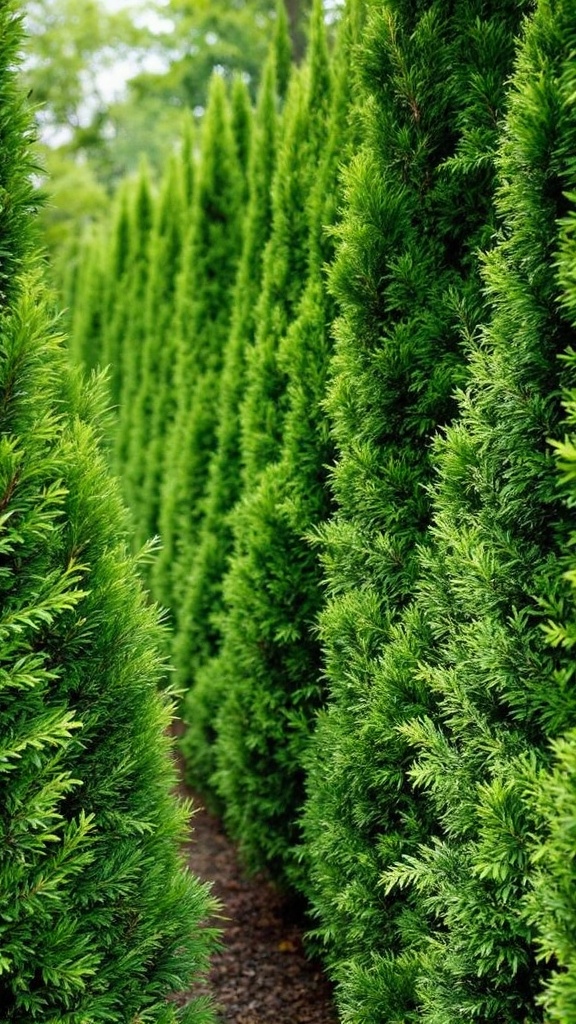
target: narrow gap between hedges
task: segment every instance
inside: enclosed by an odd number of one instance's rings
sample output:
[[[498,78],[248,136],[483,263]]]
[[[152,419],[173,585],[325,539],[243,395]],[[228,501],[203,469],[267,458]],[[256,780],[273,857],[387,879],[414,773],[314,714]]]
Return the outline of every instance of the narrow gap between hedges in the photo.
[[[183,780],[181,755],[176,753],[180,771],[179,793],[192,801],[195,808],[192,839],[186,846],[189,866],[192,872],[213,885],[213,892],[222,904],[223,919],[216,922],[224,930],[222,951],[213,958],[211,971],[206,983],[178,996],[176,1001],[181,1006],[200,993],[210,993],[219,1011],[219,1019],[227,1024],[337,1024],[337,1015],[332,1002],[331,987],[319,963],[309,961],[304,954],[302,925],[296,908],[262,876],[247,876],[241,867],[235,847],[225,834],[221,822],[203,807],[202,798],[189,789]],[[180,723],[174,723],[173,733],[181,733]]]

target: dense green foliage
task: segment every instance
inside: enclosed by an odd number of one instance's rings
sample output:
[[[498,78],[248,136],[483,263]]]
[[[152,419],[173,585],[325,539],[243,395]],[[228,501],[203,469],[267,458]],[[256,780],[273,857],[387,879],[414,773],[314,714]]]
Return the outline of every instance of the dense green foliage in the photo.
[[[159,531],[159,494],[167,425],[171,414],[167,396],[170,392],[176,352],[176,341],[172,332],[172,311],[182,254],[184,232],[190,204],[190,138],[185,138],[182,153],[171,158],[159,190],[149,248],[149,267],[143,302],[143,332],[138,364],[134,368],[132,403],[127,409],[123,392],[121,406],[121,418],[117,428],[124,433],[125,454],[119,453],[117,465],[122,474],[123,490],[134,517],[137,548]]]
[[[206,790],[214,768],[212,750],[214,723],[222,690],[218,671],[213,662],[221,641],[222,583],[232,545],[232,531],[228,516],[239,497],[241,480],[240,427],[240,406],[245,384],[246,349],[254,337],[264,252],[271,225],[271,182],[275,163],[277,124],[276,101],[276,61],[273,54],[264,73],[255,119],[248,177],[249,196],[242,254],[236,282],[230,335],[226,345],[218,402],[218,421],[215,453],[210,463],[206,489],[204,514],[185,586],[181,614],[182,628],[176,637],[174,653],[179,683],[188,690],[183,712],[188,725],[184,748],[189,776],[196,786]]]
[[[570,544],[560,566],[572,590],[568,598],[560,602],[547,601],[545,607],[549,617],[545,627],[548,641],[564,655],[553,678],[556,697],[553,750],[554,762],[552,766],[533,774],[531,796],[536,802],[539,823],[544,823],[533,840],[532,859],[536,869],[528,904],[530,924],[536,925],[538,933],[537,950],[539,959],[555,966],[541,1000],[550,1019],[565,1024],[574,1019],[576,1002],[574,976],[576,965],[574,886],[574,854],[576,811],[576,719],[574,712],[574,646],[576,639],[574,600],[575,573],[574,568],[574,531],[571,526]],[[573,510],[576,503],[576,450],[575,437],[576,415],[576,393],[574,386],[575,350],[571,345],[564,356],[567,372],[568,387],[564,393],[564,441],[554,443],[561,476],[562,494],[568,509]],[[576,328],[576,280],[574,271],[576,211],[572,205],[569,215],[564,219],[560,239],[558,264],[564,312],[572,327]],[[564,122],[562,154],[565,171],[570,182],[575,181],[574,144],[576,125],[573,117]],[[568,61],[564,66],[561,81],[561,98],[565,107],[571,108],[576,84],[573,61]]]
[[[447,1022],[469,1017],[498,1021],[533,1020],[535,1002],[551,964],[536,962],[535,934],[522,911],[533,882],[528,853],[539,823],[527,795],[527,774],[549,760],[549,743],[574,720],[574,701],[567,701],[561,651],[547,646],[542,628],[543,601],[557,605],[565,600],[566,584],[559,569],[570,531],[570,516],[560,502],[549,438],[558,435],[562,411],[559,398],[564,372],[559,357],[574,340],[574,329],[560,304],[562,292],[556,269],[560,224],[573,203],[565,191],[573,187],[574,106],[561,92],[562,75],[573,59],[575,4],[541,1],[518,55],[498,160],[499,184],[495,197],[502,230],[498,246],[484,258],[484,275],[491,315],[470,352],[468,388],[459,397],[459,419],[433,446],[438,475],[434,491],[433,545],[424,556],[419,602],[434,638],[417,671],[433,698],[436,712],[408,723],[403,730],[417,757],[410,773],[434,816],[436,834],[389,876],[390,884],[410,885],[427,910],[432,941],[426,945],[419,988],[422,1020]]]
[[[461,331],[472,332],[482,313],[481,285],[475,259],[477,247],[488,242],[492,229],[493,150],[518,20],[518,4],[461,3],[457,5],[397,3],[374,7],[359,58],[363,87],[355,117],[361,118],[364,143],[346,171],[346,204],[330,283],[341,312],[336,324],[336,347],[327,399],[337,456],[331,482],[337,511],[320,536],[328,598],[320,623],[329,693],[328,709],[320,716],[309,760],[309,797],[304,824],[309,894],[318,916],[317,935],[327,948],[345,1020],[360,1022],[407,1018],[413,1011],[420,913],[417,901],[384,893],[381,875],[400,855],[428,837],[433,820],[404,776],[410,755],[396,728],[408,717],[420,714],[429,701],[416,677],[417,664],[431,640],[428,626],[410,605],[419,571],[418,543],[425,539],[431,511],[425,485],[431,481],[430,439],[434,429],[454,416],[453,389],[464,374],[465,354]],[[475,81],[474,91],[462,86],[467,80]]]
[[[326,516],[329,504],[324,468],[332,454],[322,406],[330,341],[327,325],[332,317],[322,267],[333,246],[324,229],[334,218],[337,163],[345,143],[350,81],[348,58],[354,30],[347,20],[339,46],[333,56],[334,73],[328,89],[322,86],[326,107],[310,102],[311,130],[323,135],[315,177],[306,200],[308,231],[302,289],[287,329],[270,352],[267,374],[269,394],[273,388],[285,411],[277,427],[278,449],[252,483],[235,514],[233,556],[225,586],[227,605],[223,649],[217,666],[227,682],[216,718],[217,789],[225,807],[227,824],[251,863],[273,869],[277,879],[294,876],[295,816],[303,800],[303,751],[322,691],[319,680],[320,655],[313,625],[321,602],[318,562],[305,534]],[[250,424],[253,433],[246,437],[246,448],[271,444],[270,420]],[[311,61],[320,42],[311,35]]]
[[[31,192],[26,120],[14,84],[14,67],[21,34],[13,3],[6,3],[0,13],[0,194],[9,213],[0,222],[3,291],[0,313],[0,501],[1,516],[0,623],[1,842],[0,995],[3,1022],[51,1024],[118,1024],[140,1020],[164,1024],[213,1021],[211,1006],[202,998],[180,1012],[167,998],[206,969],[215,934],[199,925],[214,905],[206,889],[186,873],[179,847],[187,833],[189,808],[176,802],[172,792],[175,778],[167,730],[173,710],[170,692],[158,688],[164,669],[160,652],[163,637],[156,609],[147,602],[127,546],[126,516],[102,455],[97,421],[103,401],[98,380],[88,389],[67,366],[66,354],[42,287],[26,221]]]
[[[164,547],[155,567],[154,587],[161,600],[175,610],[182,593],[182,580],[197,540],[208,463],[215,443],[218,389],[225,345],[229,332],[234,281],[239,257],[243,209],[241,201],[243,185],[226,86],[222,78],[214,75],[200,141],[200,158],[192,201],[189,230],[185,239],[182,266],[175,299],[175,315],[172,328],[176,336],[176,362],[174,377],[177,404],[173,422],[166,440],[160,513],[160,527]]]
[[[2,319],[1,340],[2,437],[0,454],[3,502],[1,662],[3,857],[0,875],[5,909],[1,926],[3,1020],[18,1022],[122,1022],[140,1015],[165,1024],[177,1018],[165,998],[205,966],[212,939],[198,924],[211,907],[205,891],[183,871],[177,844],[186,836],[187,808],[177,808],[171,794],[174,778],[165,731],[170,719],[170,700],[156,690],[163,666],[157,653],[162,639],[154,609],[147,607],[125,548],[125,523],[117,492],[106,471],[89,414],[90,397],[82,392],[63,402],[70,385],[59,346],[37,290],[28,283],[20,302]],[[189,1009],[190,1021],[213,1019],[207,1009]]]
[[[159,532],[161,549],[143,568],[153,596],[169,607],[188,776],[223,816],[247,863],[305,897],[314,922],[312,938],[336,984],[337,1007],[344,1024],[453,1024],[466,1020],[512,1024],[576,1020],[573,859],[576,758],[574,679],[574,394],[576,127],[576,0],[349,0],[336,33],[320,0],[314,4],[305,58],[290,67],[285,5],[278,6],[277,31],[253,110],[245,82],[220,68],[200,127],[169,160],[159,187],[142,173],[119,189],[110,232],[94,231],[71,248],[68,288],[73,353],[89,368],[108,362],[113,424],[107,449],[131,509],[135,550]],[[231,15],[243,17],[249,6],[232,4]],[[181,25],[192,16],[184,0]]]

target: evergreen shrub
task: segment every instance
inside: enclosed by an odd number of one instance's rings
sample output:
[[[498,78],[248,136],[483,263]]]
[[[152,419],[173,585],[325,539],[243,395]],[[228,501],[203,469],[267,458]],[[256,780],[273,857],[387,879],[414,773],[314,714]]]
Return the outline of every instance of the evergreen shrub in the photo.
[[[230,512],[239,497],[241,479],[239,414],[245,383],[246,349],[254,337],[264,251],[271,228],[271,183],[276,156],[277,108],[275,55],[273,51],[263,73],[253,129],[249,167],[249,193],[242,252],[235,288],[230,335],[226,345],[219,395],[216,450],[209,466],[205,500],[205,511],[185,587],[174,651],[178,685],[187,690],[182,711],[187,728],[182,745],[190,782],[210,795],[210,779],[214,769],[212,750],[217,707],[222,697],[217,674],[211,670],[221,640],[222,583],[232,545]]]
[[[563,287],[556,271],[563,223],[574,204],[574,104],[563,96],[563,76],[573,62],[575,3],[542,0],[528,25],[518,53],[498,155],[496,203],[500,225],[498,246],[483,258],[488,320],[471,347],[469,385],[459,396],[459,418],[434,444],[438,478],[433,490],[433,544],[423,553],[419,603],[434,639],[418,667],[418,676],[431,694],[435,711],[407,723],[402,730],[416,755],[410,774],[435,819],[435,835],[387,875],[388,887],[409,886],[427,913],[430,935],[424,946],[418,986],[422,1021],[521,1021],[539,1019],[538,1000],[554,963],[538,959],[538,934],[524,910],[532,888],[531,845],[542,826],[529,796],[531,777],[549,766],[551,742],[573,722],[573,700],[566,694],[563,650],[546,644],[543,628],[546,606],[562,608],[569,594],[560,569],[571,527],[570,514],[561,502],[549,438],[558,436],[563,413],[560,398],[567,372],[561,356],[574,341],[573,320],[562,303]]]
[[[215,445],[218,393],[224,350],[229,331],[234,283],[240,252],[242,219],[244,211],[241,200],[243,184],[233,132],[228,91],[221,75],[214,73],[200,135],[200,156],[176,294],[173,327],[176,337],[176,364],[173,381],[176,404],[173,422],[169,425],[165,445],[159,517],[162,550],[152,573],[154,591],[158,598],[177,615],[183,587],[202,517],[208,465]]]
[[[225,629],[229,679],[216,720],[217,787],[226,807],[226,821],[251,863],[273,870],[276,878],[294,886],[297,869],[295,850],[298,835],[295,823],[304,797],[302,760],[317,706],[322,698],[319,649],[314,625],[321,598],[318,559],[305,534],[326,517],[331,502],[326,485],[326,466],[333,456],[322,403],[330,348],[331,304],[327,294],[323,265],[331,256],[332,240],[326,229],[335,217],[338,166],[347,142],[346,124],[350,84],[349,56],[355,30],[353,7],[342,24],[338,42],[330,56],[332,84],[329,108],[326,112],[325,141],[319,156],[317,176],[308,197],[307,267],[302,294],[285,335],[280,339],[276,356],[278,371],[286,378],[285,408],[277,460],[264,467],[256,486],[246,494],[238,511],[237,527],[242,529],[242,557],[237,548],[227,584],[228,618]],[[240,667],[232,674],[231,665]]]
[[[189,809],[172,796],[175,777],[167,732],[172,712],[171,694],[158,688],[164,668],[159,652],[162,633],[156,610],[147,603],[126,548],[126,522],[117,487],[106,472],[95,422],[104,402],[98,385],[89,390],[66,367],[66,355],[37,276],[27,224],[31,195],[27,120],[18,97],[14,70],[21,37],[17,5],[5,2],[0,9],[0,195],[11,197],[9,216],[0,217],[0,266],[6,270],[0,312],[0,841],[0,1003],[5,1024],[134,1024],[138,1022],[206,1024],[215,1018],[205,999],[180,1010],[168,998],[204,971],[216,936],[200,922],[215,908],[206,888],[186,873],[179,847],[186,835]]]
[[[408,742],[397,727],[434,703],[416,670],[433,639],[421,610],[412,603],[422,564],[417,545],[427,542],[432,507],[427,490],[434,473],[429,444],[436,429],[455,415],[454,388],[466,378],[466,348],[483,314],[484,303],[476,253],[493,235],[494,154],[522,7],[516,3],[417,3],[396,1],[369,5],[369,18],[356,59],[361,86],[353,115],[362,143],[344,171],[344,206],[329,283],[339,311],[326,403],[336,455],[330,483],[336,509],[330,522],[318,532],[328,602],[319,619],[327,683],[327,706],[320,713],[307,760],[308,799],[302,823],[305,888],[316,918],[315,936],[336,982],[339,1011],[347,1024],[416,1020],[419,1013],[415,988],[427,920],[418,896],[386,891],[381,878],[403,853],[415,850],[435,829],[434,816],[406,774],[412,759]]]

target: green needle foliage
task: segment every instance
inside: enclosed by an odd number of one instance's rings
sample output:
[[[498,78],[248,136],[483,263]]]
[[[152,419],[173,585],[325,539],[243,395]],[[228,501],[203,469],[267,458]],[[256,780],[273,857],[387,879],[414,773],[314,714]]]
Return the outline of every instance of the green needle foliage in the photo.
[[[191,213],[190,229],[185,242],[182,270],[178,284],[174,325],[177,337],[177,362],[174,379],[177,405],[174,421],[166,441],[160,520],[163,549],[155,567],[153,576],[155,591],[164,603],[175,610],[181,595],[181,583],[188,569],[202,516],[202,503],[209,461],[215,445],[218,393],[224,350],[229,331],[234,284],[240,252],[243,208],[241,202],[242,180],[232,128],[230,105],[224,80],[217,74],[213,77],[200,139],[200,157]]]
[[[499,246],[484,258],[484,281],[493,316],[471,349],[469,388],[459,396],[460,417],[434,445],[439,474],[434,491],[433,546],[424,553],[419,602],[435,641],[417,670],[437,706],[434,714],[409,722],[403,730],[417,757],[410,776],[423,792],[436,821],[436,836],[387,875],[389,886],[409,885],[430,916],[431,936],[424,953],[420,985],[421,1019],[436,1024],[472,1019],[521,1022],[540,1018],[534,1001],[552,965],[537,962],[534,930],[524,912],[524,900],[531,887],[530,848],[539,818],[526,795],[530,776],[549,761],[549,743],[573,720],[574,699],[567,694],[562,669],[565,656],[545,643],[542,602],[561,608],[568,594],[558,566],[570,529],[570,516],[560,499],[548,437],[558,436],[562,412],[560,393],[566,372],[558,358],[574,340],[573,319],[560,304],[562,292],[555,267],[563,218],[573,211],[575,117],[573,100],[567,103],[562,91],[563,73],[573,62],[576,6],[572,0],[540,3],[519,52],[497,164],[500,184],[495,197],[501,224]]]
[[[204,969],[214,936],[198,926],[213,905],[205,889],[184,872],[178,846],[186,835],[187,807],[178,807],[171,793],[175,779],[165,732],[171,716],[170,696],[157,690],[163,667],[158,651],[162,637],[155,610],[147,606],[126,548],[124,515],[115,486],[107,474],[93,422],[94,398],[71,385],[60,346],[37,288],[26,281],[20,301],[3,317],[0,332],[0,485],[3,523],[0,634],[0,682],[2,839],[0,947],[2,951],[0,989],[4,1021],[78,1024],[143,1020],[170,1022],[178,1018],[166,1005],[166,997]],[[201,1005],[186,1018],[193,1022],[213,1019]]]
[[[208,1024],[214,1017],[205,1000],[179,1012],[167,999],[205,970],[215,934],[199,925],[214,904],[206,889],[185,872],[179,848],[187,832],[188,809],[172,796],[175,777],[166,730],[173,710],[170,694],[157,688],[164,668],[159,652],[163,632],[137,581],[133,559],[127,555],[125,517],[116,486],[106,471],[94,418],[102,403],[99,386],[92,394],[66,368],[65,352],[37,281],[26,221],[30,197],[25,118],[14,85],[15,54],[21,40],[15,6],[8,2],[0,13],[0,192],[11,189],[16,205],[0,225],[2,266],[11,268],[0,310],[0,778],[0,907],[0,1003],[5,1024],[124,1024],[132,1022]]]
[[[302,68],[293,70],[287,94],[277,166],[272,187],[272,231],[265,253],[261,294],[257,312],[257,330],[255,340],[248,350],[246,392],[241,411],[243,489],[247,494],[256,483],[263,467],[278,457],[285,404],[286,376],[278,366],[277,355],[278,347],[296,314],[307,276],[309,225],[308,204],[325,138],[331,80],[324,23],[320,4],[316,2],[312,16],[308,57]]]
[[[30,153],[31,124],[15,76],[8,71],[16,62],[21,42],[19,7],[10,0],[6,0],[0,11],[0,110],[5,112],[0,122],[0,236],[2,243],[0,250],[0,311],[8,304],[19,272],[24,264],[30,241],[27,225],[34,200],[34,193],[31,179],[32,165]]]
[[[535,831],[532,855],[534,871],[527,900],[528,919],[537,930],[537,955],[544,965],[554,967],[539,998],[548,1020],[565,1024],[573,1020],[576,1007],[575,973],[576,969],[576,907],[574,891],[574,849],[576,837],[576,712],[573,694],[575,669],[576,619],[574,612],[574,589],[576,582],[574,563],[575,534],[572,530],[566,555],[559,564],[572,589],[567,601],[547,606],[551,616],[545,627],[548,642],[563,655],[554,678],[556,702],[555,732],[562,733],[552,744],[554,760],[550,769],[534,768],[528,793],[540,827]],[[562,490],[567,507],[573,511],[576,503],[576,446],[574,442],[574,429],[576,422],[576,392],[572,386],[564,395],[565,427],[571,433],[554,445],[561,474]],[[571,323],[575,325],[574,257],[576,216],[572,211],[565,223],[559,261],[562,282],[565,288],[563,302]],[[574,72],[569,65],[564,78],[564,100],[570,102],[574,92]],[[573,348],[565,354],[570,377],[573,382],[576,356]],[[573,152],[566,148],[566,156],[573,163],[570,178],[574,180]]]
[[[315,933],[326,954],[343,1020],[360,1024],[413,1020],[416,1014],[414,987],[424,920],[419,901],[394,892],[388,899],[380,878],[401,854],[428,838],[434,819],[406,776],[411,751],[396,726],[427,708],[430,699],[415,670],[432,637],[420,611],[411,604],[420,569],[419,543],[426,539],[431,511],[427,491],[433,472],[429,441],[438,426],[450,420],[456,411],[453,389],[465,376],[465,339],[481,319],[483,303],[475,251],[489,242],[493,231],[494,152],[521,9],[516,2],[394,3],[373,4],[356,61],[361,82],[355,116],[363,143],[344,174],[345,206],[329,283],[340,310],[327,401],[337,457],[331,480],[337,510],[330,523],[319,532],[328,600],[319,622],[329,694],[328,708],[320,714],[308,761],[308,800],[304,818],[306,888],[318,921]]]
[[[69,345],[72,359],[77,365],[82,366],[89,372],[101,365],[104,320],[110,284],[108,277],[108,248],[102,233],[97,230],[85,235],[77,252],[69,254],[77,262],[73,274],[65,283],[63,289],[63,298],[68,310]]]
[[[118,474],[124,477],[124,468],[128,460],[131,428],[134,414],[133,406],[140,386],[142,372],[144,340],[146,327],[146,309],[150,286],[149,282],[151,262],[150,250],[156,200],[152,193],[148,169],[144,164],[131,190],[132,199],[128,272],[116,304],[116,320],[111,326],[111,352],[105,352],[110,369],[111,398],[118,403],[118,416],[112,455],[114,465]],[[125,499],[129,504],[131,498],[130,487],[126,486],[124,490]]]
[[[63,295],[70,304],[69,322],[71,355],[74,361],[87,370],[108,366],[111,381],[110,388],[118,395],[120,372],[119,364],[121,337],[119,330],[119,314],[117,310],[127,282],[130,269],[130,245],[131,241],[130,212],[131,189],[125,182],[117,193],[111,216],[110,238],[106,237],[108,232],[101,226],[87,233],[83,238],[76,257],[78,264],[75,277],[73,294]]]
[[[182,152],[169,160],[155,208],[149,251],[149,263],[143,314],[144,320],[138,381],[132,402],[122,405],[122,421],[127,434],[125,456],[121,465],[124,493],[134,518],[136,550],[159,531],[159,473],[165,441],[165,425],[168,419],[175,347],[171,331],[174,309],[176,283],[181,263],[184,231],[188,210],[185,192],[187,164],[190,155],[186,144]]]
[[[333,313],[326,291],[323,264],[331,257],[332,241],[324,229],[335,216],[337,167],[346,143],[346,120],[351,79],[349,61],[353,30],[348,20],[331,60],[333,88],[325,140],[308,206],[309,227],[307,275],[302,295],[286,335],[280,341],[277,354],[278,371],[286,377],[285,412],[278,460],[264,468],[257,486],[244,498],[236,521],[242,532],[241,558],[237,547],[228,585],[229,617],[226,627],[226,656],[238,669],[232,674],[217,718],[217,786],[226,807],[226,820],[250,862],[273,869],[276,878],[295,885],[296,819],[304,798],[302,759],[315,711],[321,698],[319,645],[312,629],[321,600],[318,559],[304,535],[328,514],[329,498],[325,484],[325,466],[333,456],[322,403],[330,348],[329,324]]]
[[[249,164],[251,148],[251,140],[253,113],[248,87],[242,78],[235,77],[232,84],[230,98],[233,136],[235,141],[237,157],[243,181],[243,186],[241,199],[243,203],[247,203],[249,182]]]
[[[538,958],[553,968],[543,994],[539,997],[548,1020],[565,1024],[573,1020],[576,1012],[576,913],[574,875],[574,859],[576,816],[576,710],[574,698],[576,623],[574,596],[576,581],[574,554],[575,533],[572,529],[566,554],[560,565],[571,588],[570,596],[565,603],[547,604],[550,617],[545,627],[548,641],[561,653],[561,664],[554,677],[555,711],[554,734],[561,736],[552,743],[554,761],[551,769],[534,773],[530,795],[535,802],[540,829],[536,830],[532,858],[536,871],[528,899],[529,920],[537,929]],[[562,493],[568,509],[573,510],[576,504],[576,449],[574,433],[576,422],[576,392],[574,388],[576,353],[571,347],[564,355],[571,387],[565,392],[563,405],[567,415],[563,425],[568,432],[563,441],[554,445],[561,475]],[[574,196],[570,194],[572,208],[562,227],[558,262],[563,306],[571,325],[576,328],[576,280],[574,271],[576,248]],[[574,138],[576,125],[573,116],[565,125],[564,158],[570,182],[576,181]],[[562,79],[562,100],[569,111],[572,106],[576,83],[573,62],[567,62]],[[572,36],[571,53],[574,49],[574,27],[570,26]]]
[[[152,214],[152,200],[147,176],[140,175],[134,188],[134,181],[126,181],[120,189],[117,213],[107,267],[107,292],[101,330],[101,353],[97,364],[108,369],[109,393],[113,406],[119,406],[127,365],[131,357],[128,340],[134,310],[129,298],[141,273]]]
[[[272,229],[263,259],[261,294],[258,305],[256,335],[246,354],[245,397],[240,411],[242,475],[241,486],[247,503],[251,500],[258,478],[268,460],[278,452],[281,439],[281,423],[285,410],[286,373],[278,365],[277,352],[296,313],[307,278],[308,241],[310,233],[309,206],[315,171],[326,136],[327,109],[331,83],[321,6],[316,4],[308,58],[303,68],[295,70],[289,87],[282,124],[282,133],[272,191]],[[223,641],[220,652],[203,681],[203,692],[209,694],[209,678],[218,679],[216,694],[222,694],[248,676],[250,653],[243,665],[244,629],[242,606],[245,586],[243,565],[246,551],[253,541],[253,529],[243,514],[244,502],[234,515],[231,565],[225,581],[225,614],[222,619]],[[254,595],[249,602],[252,615]]]
[[[184,595],[180,619],[181,627],[173,645],[178,684],[188,691],[183,707],[183,716],[187,723],[187,733],[182,745],[186,760],[188,776],[196,787],[206,790],[214,768],[212,753],[215,717],[221,696],[218,673],[211,662],[218,651],[221,637],[219,617],[222,613],[222,583],[232,545],[232,533],[229,514],[240,495],[240,406],[244,391],[246,347],[253,341],[256,328],[256,315],[262,275],[263,256],[271,226],[271,185],[276,157],[277,109],[275,56],[273,52],[263,74],[253,128],[249,178],[249,199],[244,232],[243,247],[235,289],[230,337],[227,343],[220,387],[216,451],[210,463],[206,492],[205,511]]]

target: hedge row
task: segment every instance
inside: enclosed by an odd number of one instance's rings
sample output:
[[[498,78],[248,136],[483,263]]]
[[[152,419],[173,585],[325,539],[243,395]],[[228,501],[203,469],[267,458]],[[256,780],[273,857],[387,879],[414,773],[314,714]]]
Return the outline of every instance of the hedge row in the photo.
[[[572,695],[574,444],[575,211],[575,0],[350,0],[329,39],[320,1],[313,8],[306,61],[285,75],[286,30],[281,14],[256,109],[248,118],[240,87],[215,79],[200,136],[167,171],[167,180],[195,181],[178,204],[173,262],[162,255],[155,227],[149,232],[146,284],[139,256],[149,187],[144,176],[119,196],[112,244],[84,244],[71,300],[76,348],[90,365],[107,359],[118,322],[142,308],[155,309],[142,330],[127,329],[109,376],[118,382],[119,424],[130,422],[134,440],[129,458],[113,440],[113,456],[134,513],[140,543],[158,527],[163,550],[147,576],[153,595],[169,605],[174,627],[173,653],[187,731],[184,746],[190,779],[223,814],[248,863],[305,897],[313,922],[311,937],[335,981],[340,1018],[348,1024],[415,1022],[575,1020],[573,856],[576,704]],[[142,479],[152,463],[154,483],[130,496],[136,465]],[[150,202],[168,218],[170,185],[164,184]]]

